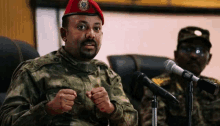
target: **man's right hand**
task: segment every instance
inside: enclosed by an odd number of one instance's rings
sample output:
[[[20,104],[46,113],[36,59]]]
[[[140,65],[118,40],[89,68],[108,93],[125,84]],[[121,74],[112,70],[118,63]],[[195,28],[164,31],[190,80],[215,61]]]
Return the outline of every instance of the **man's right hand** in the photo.
[[[74,106],[74,101],[77,96],[77,95],[76,91],[75,91],[71,89],[61,89],[56,95],[54,99],[46,104],[46,109],[47,113],[51,114],[52,115],[63,114],[61,113],[67,112],[72,109],[73,104]]]

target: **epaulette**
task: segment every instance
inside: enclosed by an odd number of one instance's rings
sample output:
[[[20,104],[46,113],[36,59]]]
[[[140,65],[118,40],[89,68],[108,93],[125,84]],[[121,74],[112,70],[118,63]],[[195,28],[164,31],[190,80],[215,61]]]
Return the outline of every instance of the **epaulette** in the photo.
[[[216,79],[212,78],[211,77],[211,81],[218,84],[219,85],[220,85],[220,81]]]
[[[111,78],[114,78],[119,75],[115,72],[109,67],[108,66],[107,64],[99,60],[94,59],[90,62],[92,63],[96,64],[95,65],[100,67],[100,69],[105,71],[106,73],[107,71],[107,75]]]
[[[102,70],[110,69],[107,64],[99,60],[94,59],[90,61],[92,62],[90,63],[94,64]]]
[[[61,62],[61,58],[56,56],[57,55],[52,54],[55,52],[51,52],[53,53],[50,53],[44,56],[36,58],[34,60],[33,59],[29,68],[30,71],[32,72],[36,71],[42,67],[49,64],[59,63]]]
[[[211,77],[203,76],[201,74],[200,79],[202,79],[207,80],[213,82],[214,83],[218,83],[216,84],[220,85],[220,81],[216,79]]]
[[[162,78],[158,77],[156,78],[152,78],[152,81],[156,84],[160,86],[164,86],[170,83],[167,83],[171,80],[170,77],[160,77]]]
[[[203,78],[207,80],[208,80],[219,85],[220,85],[220,81],[214,78],[206,77]]]
[[[19,73],[20,74],[23,70],[24,72],[23,67],[24,69],[26,65],[31,62],[31,60],[27,60],[22,62],[21,62],[14,71],[12,75],[11,79],[15,79]]]

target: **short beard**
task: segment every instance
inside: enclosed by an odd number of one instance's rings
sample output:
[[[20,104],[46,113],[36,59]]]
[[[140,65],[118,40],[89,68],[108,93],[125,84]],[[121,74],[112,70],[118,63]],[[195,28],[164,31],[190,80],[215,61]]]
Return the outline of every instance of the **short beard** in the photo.
[[[79,51],[80,55],[81,58],[90,60],[94,58],[97,54],[98,49],[97,44],[97,42],[95,40],[91,39],[86,39],[88,40],[84,40],[84,41],[80,43],[79,47],[80,47]],[[87,49],[89,50],[83,50],[81,47],[85,45],[87,43],[94,43],[95,45],[95,50],[94,51]]]
[[[97,54],[97,48],[96,46],[94,53],[93,51],[89,51],[89,49],[87,52],[80,50],[80,57],[82,57],[84,59],[89,59],[90,60],[94,58]]]

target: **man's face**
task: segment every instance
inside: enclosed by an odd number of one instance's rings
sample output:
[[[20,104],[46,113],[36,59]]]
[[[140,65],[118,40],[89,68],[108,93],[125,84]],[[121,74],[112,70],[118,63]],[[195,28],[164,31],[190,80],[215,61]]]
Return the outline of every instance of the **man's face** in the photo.
[[[101,42],[103,34],[102,29],[102,23],[101,19],[97,16],[77,15],[73,15],[67,18],[69,18],[68,28],[61,28],[62,39],[65,41],[65,50],[71,54],[71,55],[77,59],[84,61],[87,61],[93,59],[97,54],[100,49],[101,45]]]
[[[181,43],[178,49],[174,52],[175,56],[175,60],[178,65],[184,69],[185,69],[193,73],[198,76],[199,76],[202,71],[203,71],[205,67],[209,62],[211,58],[212,55],[210,54],[209,49],[204,42],[204,40],[200,39],[191,39]]]

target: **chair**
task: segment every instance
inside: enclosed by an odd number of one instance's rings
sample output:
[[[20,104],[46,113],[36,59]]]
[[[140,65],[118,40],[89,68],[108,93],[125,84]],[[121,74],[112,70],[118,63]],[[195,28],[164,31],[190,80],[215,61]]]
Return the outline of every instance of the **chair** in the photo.
[[[124,90],[131,103],[138,112],[140,111],[140,107],[142,98],[144,92],[143,87],[143,85],[138,84],[133,81],[133,74],[135,71],[139,71],[144,73],[150,78],[152,78],[159,75],[163,73],[165,69],[164,70],[163,62],[170,58],[164,57],[155,56],[143,55],[134,54],[131,54],[127,55],[113,55],[107,56],[110,66],[113,70],[121,76],[123,87]],[[141,125],[139,122],[139,126]]]
[[[33,59],[37,57],[39,57],[39,53],[29,44],[25,42],[17,40],[12,40],[6,37],[0,36],[0,83],[0,107],[3,102],[8,88],[10,84],[11,78],[13,72],[16,68],[21,62],[29,59]]]

